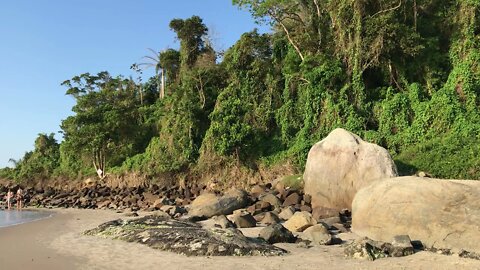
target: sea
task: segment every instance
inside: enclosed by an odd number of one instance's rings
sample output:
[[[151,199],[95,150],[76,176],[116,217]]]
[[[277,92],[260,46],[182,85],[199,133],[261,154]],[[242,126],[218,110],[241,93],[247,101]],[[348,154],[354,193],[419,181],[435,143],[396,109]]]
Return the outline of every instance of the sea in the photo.
[[[22,211],[14,210],[0,210],[0,228],[29,222],[46,218],[52,216],[52,212],[43,211],[21,210]]]

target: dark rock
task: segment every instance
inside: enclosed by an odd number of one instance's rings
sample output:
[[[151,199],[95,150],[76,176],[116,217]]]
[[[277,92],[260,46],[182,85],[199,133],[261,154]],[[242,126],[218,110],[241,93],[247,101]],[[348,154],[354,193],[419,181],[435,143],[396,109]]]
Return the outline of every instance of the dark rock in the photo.
[[[280,218],[275,214],[271,212],[267,212],[261,220],[260,223],[264,225],[270,225],[280,223]]]
[[[304,200],[305,204],[306,204],[310,205],[311,203],[311,195],[307,194],[304,195]]]
[[[312,210],[310,206],[306,205],[301,205],[299,209],[301,211],[312,212]]]
[[[95,235],[144,244],[153,248],[179,253],[191,256],[223,256],[228,255],[243,256],[250,255],[273,256],[285,254],[285,250],[268,244],[256,242],[248,239],[239,231],[235,229],[221,229],[217,228],[209,229],[205,229],[194,223],[170,219],[164,217],[154,216],[147,216],[129,221],[117,220],[102,224],[96,228],[85,232],[88,235]]]
[[[247,228],[256,227],[256,221],[252,215],[250,213],[246,212],[238,212],[240,213],[235,213],[232,218],[232,222],[239,228]]]
[[[291,193],[287,198],[286,196],[284,203],[283,201],[283,206],[286,207],[286,206],[290,206],[298,204],[300,204],[301,199],[300,195],[296,192]]]
[[[270,193],[267,193],[267,194],[260,196],[259,199],[260,201],[267,202],[272,206],[275,208],[279,208],[281,205],[282,204],[279,198],[274,195]]]
[[[273,209],[272,205],[268,202],[264,201],[259,201],[261,202],[257,202],[255,205],[256,208],[263,212],[268,211],[274,210]]]
[[[262,229],[259,234],[259,237],[264,239],[266,241],[271,244],[278,243],[292,243],[296,241],[296,237],[288,230],[280,224],[273,224]]]

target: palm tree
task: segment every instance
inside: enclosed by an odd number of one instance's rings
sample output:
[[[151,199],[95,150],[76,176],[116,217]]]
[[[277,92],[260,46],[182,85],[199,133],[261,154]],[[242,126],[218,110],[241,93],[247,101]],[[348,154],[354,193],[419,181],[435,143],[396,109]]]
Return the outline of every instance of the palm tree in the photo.
[[[147,60],[147,62],[137,64],[139,65],[137,66],[144,66],[147,68],[154,67],[157,80],[157,89],[159,92],[160,99],[163,99],[165,95],[165,73],[163,68],[162,67],[160,59],[160,53],[159,53],[154,50],[150,48],[147,49],[152,53],[152,55],[148,55],[141,58]]]

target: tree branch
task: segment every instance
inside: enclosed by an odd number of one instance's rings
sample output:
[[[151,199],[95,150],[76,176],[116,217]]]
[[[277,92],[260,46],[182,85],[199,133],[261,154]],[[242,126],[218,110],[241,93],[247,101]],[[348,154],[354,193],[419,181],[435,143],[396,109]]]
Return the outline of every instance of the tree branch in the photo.
[[[299,48],[295,43],[290,35],[290,33],[289,31],[283,22],[276,16],[274,12],[270,11],[268,11],[268,14],[276,21],[278,22],[283,29],[290,43],[294,48],[301,59],[303,61],[304,61],[304,57]]]
[[[382,13],[393,11],[401,7],[402,3],[402,0],[400,0],[398,5],[394,7],[388,9],[382,10],[370,16],[371,17],[373,17]]]

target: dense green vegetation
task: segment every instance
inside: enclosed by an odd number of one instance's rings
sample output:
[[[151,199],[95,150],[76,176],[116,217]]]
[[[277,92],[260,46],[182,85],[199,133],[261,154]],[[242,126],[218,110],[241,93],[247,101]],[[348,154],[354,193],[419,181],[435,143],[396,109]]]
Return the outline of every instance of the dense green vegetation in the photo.
[[[172,20],[170,26],[180,41],[180,51],[170,49],[150,57],[157,75],[146,82],[110,76],[106,71],[95,75],[86,73],[66,81],[67,93],[76,99],[75,114],[61,122],[64,138],[60,144],[50,135],[40,134],[35,143],[35,150],[16,162],[15,168],[0,170],[0,176],[19,180],[37,178],[59,177],[78,178],[97,173],[101,179],[109,174],[136,173],[147,177],[181,174],[204,170],[228,168],[231,164],[254,171],[260,166],[265,167],[288,163],[301,172],[310,146],[338,127],[343,127],[389,149],[403,173],[413,173],[421,169],[437,177],[480,179],[480,2],[473,0],[376,0],[372,1],[262,0],[233,0],[234,4],[249,10],[260,23],[272,24],[273,33],[261,34],[255,30],[244,34],[219,60],[208,38],[208,30],[199,17]],[[142,64],[132,66],[138,72]]]

